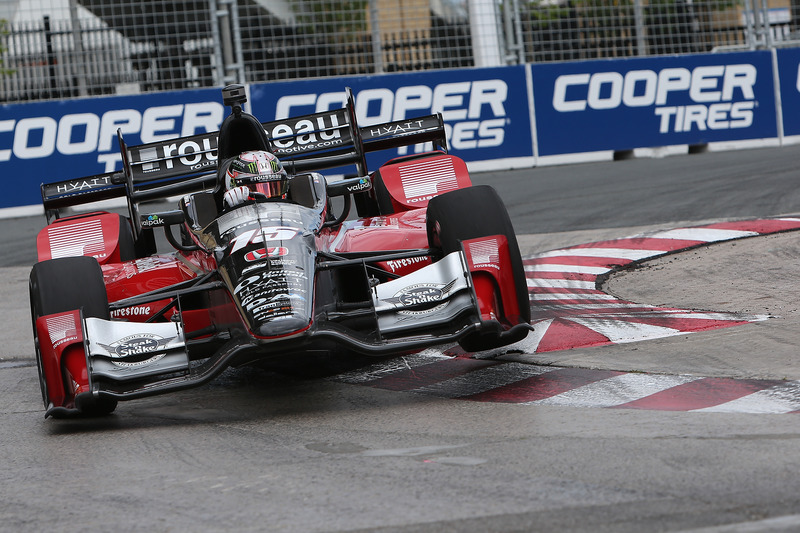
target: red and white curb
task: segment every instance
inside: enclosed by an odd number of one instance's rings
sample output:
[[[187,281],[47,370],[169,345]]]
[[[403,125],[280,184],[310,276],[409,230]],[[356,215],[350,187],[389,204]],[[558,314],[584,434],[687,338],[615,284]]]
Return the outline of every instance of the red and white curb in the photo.
[[[646,306],[618,299],[598,289],[598,277],[630,264],[710,243],[800,229],[799,217],[722,223],[664,231],[570,247],[524,258],[535,331],[514,347],[513,353],[501,349],[493,359],[491,353],[465,354],[460,348],[430,349],[417,354],[379,363],[331,378],[336,381],[396,391],[404,391],[462,400],[537,405],[676,411],[775,414],[800,412],[800,381],[741,379],[635,373],[617,371],[543,366],[526,362],[526,354],[639,341],[766,320],[767,316],[704,312]]]
[[[673,411],[778,414],[800,412],[800,381],[713,378],[683,375],[663,375],[588,369],[554,367],[520,363],[501,359],[474,359],[466,357],[450,357],[437,350],[428,350],[422,353],[376,364],[366,368],[336,376],[332,380],[386,390],[411,392],[439,397],[472,401],[535,405]]]
[[[533,332],[519,347],[529,353],[539,353],[576,348],[633,342],[705,330],[734,326],[767,319],[769,316],[732,313],[716,313],[647,306],[619,299],[598,289],[598,278],[627,265],[702,245],[798,229],[800,225],[798,217],[721,223],[663,231],[575,246],[534,255],[523,260],[531,299]]]

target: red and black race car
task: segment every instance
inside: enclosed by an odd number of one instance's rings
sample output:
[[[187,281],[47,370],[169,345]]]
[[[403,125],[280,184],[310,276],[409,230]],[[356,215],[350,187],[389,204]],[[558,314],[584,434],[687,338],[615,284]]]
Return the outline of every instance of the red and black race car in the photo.
[[[361,128],[356,124],[352,92],[348,88],[345,108],[262,124],[242,109],[247,97],[241,85],[223,89],[223,102],[233,110],[217,132],[129,147],[119,135],[124,171],[42,185],[42,195],[48,224],[37,237],[38,260],[30,274],[30,299],[36,352],[46,417],[97,416],[113,412],[119,400],[128,400],[203,385],[228,367],[256,363],[312,367],[338,358],[401,355],[434,345],[459,342],[468,352],[496,347],[522,340],[531,328],[527,285],[513,227],[502,201],[490,186],[472,186],[464,161],[447,153],[443,122],[439,114]],[[256,197],[233,209],[223,209],[221,184],[228,160],[247,150],[267,150],[281,158],[290,175],[288,194],[281,201]],[[367,172],[366,152],[430,142],[434,150],[392,159],[373,172]],[[87,211],[64,216],[65,208],[114,198],[127,198],[127,212]],[[355,166],[355,177],[328,182],[317,170]],[[147,208],[169,198],[179,208],[147,213]],[[359,218],[348,217],[354,203]],[[157,251],[167,241],[173,250]]]

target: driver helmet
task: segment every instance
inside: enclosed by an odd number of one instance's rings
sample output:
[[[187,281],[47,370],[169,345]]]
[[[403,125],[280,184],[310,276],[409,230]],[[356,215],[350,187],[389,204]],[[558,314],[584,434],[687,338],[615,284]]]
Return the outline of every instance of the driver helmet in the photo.
[[[246,186],[252,191],[260,192],[270,198],[283,198],[288,188],[288,175],[279,159],[272,153],[265,151],[249,151],[242,153],[233,159],[228,168],[226,175],[226,190],[239,186]]]

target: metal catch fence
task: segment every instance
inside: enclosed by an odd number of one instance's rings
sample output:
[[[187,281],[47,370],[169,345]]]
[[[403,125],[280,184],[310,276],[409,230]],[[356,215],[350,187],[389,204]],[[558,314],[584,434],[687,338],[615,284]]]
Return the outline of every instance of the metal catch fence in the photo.
[[[800,0],[102,0],[0,0],[0,102],[20,102],[108,94],[120,94],[224,85],[230,82],[254,82],[464,67],[690,53],[800,45],[794,38],[800,22]]]

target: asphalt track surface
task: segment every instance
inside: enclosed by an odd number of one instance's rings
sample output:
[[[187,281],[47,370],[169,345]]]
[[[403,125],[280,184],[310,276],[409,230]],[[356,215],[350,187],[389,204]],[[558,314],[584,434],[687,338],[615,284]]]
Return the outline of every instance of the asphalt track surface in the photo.
[[[4,468],[1,475],[0,531],[71,530],[317,531],[791,531],[800,530],[800,415],[792,408],[800,399],[798,291],[800,232],[795,230],[710,243],[642,262],[609,277],[602,291],[625,302],[759,319],[725,327],[630,342],[547,351],[541,346],[496,354],[459,354],[453,349],[432,350],[325,379],[298,380],[253,369],[231,371],[209,386],[173,395],[121,404],[115,415],[95,421],[44,421],[29,341],[25,286],[36,232],[44,223],[38,217],[0,221],[5,250],[0,294],[7,333],[0,357]],[[475,174],[473,182],[493,184],[507,203],[526,257],[583,244],[725,222],[780,217],[791,220],[800,210],[796,162],[800,148],[787,147]],[[725,409],[696,409],[685,406],[610,409],[604,402],[613,381],[615,394],[666,383],[692,394],[726,396]],[[781,391],[753,403],[764,390]]]

